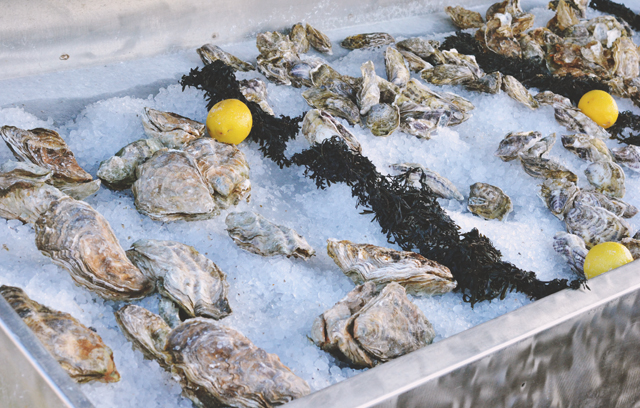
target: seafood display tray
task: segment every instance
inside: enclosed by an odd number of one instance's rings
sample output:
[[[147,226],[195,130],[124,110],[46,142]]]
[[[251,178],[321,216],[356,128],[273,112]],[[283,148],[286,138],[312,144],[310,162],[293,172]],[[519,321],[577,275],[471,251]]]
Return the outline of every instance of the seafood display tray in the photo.
[[[640,263],[634,262],[589,281],[589,289],[560,292],[397,359],[289,403],[287,407],[484,407],[517,406],[539,407],[635,406],[640,395]],[[310,2],[242,0],[233,2],[194,0],[160,2],[156,0],[133,2],[114,0],[100,7],[73,0],[62,5],[36,0],[28,3],[8,2],[0,19],[0,80],[147,57],[167,51],[197,47],[212,37],[223,43],[245,40],[257,32],[282,29],[293,22],[307,20],[328,28],[339,28],[440,10],[450,3],[439,0],[363,0]],[[6,302],[0,298],[0,407],[92,407],[91,403],[39,343]],[[491,3],[487,1],[462,0],[455,4],[470,6]]]

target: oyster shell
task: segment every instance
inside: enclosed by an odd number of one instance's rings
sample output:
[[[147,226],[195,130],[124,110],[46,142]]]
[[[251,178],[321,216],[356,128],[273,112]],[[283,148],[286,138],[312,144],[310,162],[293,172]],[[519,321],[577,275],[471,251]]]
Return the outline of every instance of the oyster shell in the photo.
[[[583,239],[576,235],[565,232],[559,232],[554,235],[554,241],[553,246],[554,250],[562,256],[576,274],[584,279],[584,271],[583,267],[585,258],[588,252]]]
[[[420,182],[423,174],[425,177],[424,182],[433,192],[435,194],[444,199],[454,199],[460,201],[464,200],[463,196],[451,181],[442,176],[436,172],[428,169],[417,163],[399,163],[391,165],[392,169],[400,173],[404,173],[411,171],[409,174],[409,179],[418,187],[420,186]]]
[[[541,133],[536,131],[531,131],[527,132],[511,132],[505,136],[505,137],[500,143],[495,155],[505,162],[511,161],[519,157],[521,153],[526,151],[531,148],[534,144],[542,139]]]
[[[302,124],[301,131],[310,144],[320,143],[324,140],[330,138],[335,135],[342,139],[352,151],[361,153],[361,146],[355,136],[331,115],[321,110],[315,109],[307,111]]]
[[[165,297],[160,297],[158,304],[158,313],[167,324],[172,328],[174,328],[181,323],[180,309],[177,304],[173,301]]]
[[[357,101],[360,108],[360,115],[366,115],[372,107],[380,102],[380,89],[378,85],[378,81],[374,65],[372,61],[367,61],[361,65],[361,69],[363,81],[360,89],[357,95]]]
[[[574,182],[561,179],[546,179],[540,186],[540,191],[539,196],[545,203],[554,216],[561,220],[564,219],[565,214],[572,208],[574,200],[580,191]]]
[[[310,48],[310,44],[307,37],[306,27],[302,23],[298,23],[293,25],[289,34],[289,38],[294,45],[294,49],[296,53],[302,54],[308,52]]]
[[[634,260],[639,259],[640,257],[640,240],[632,238],[623,238],[620,242],[629,250]]]
[[[322,60],[314,58],[310,58],[303,60],[295,60],[288,63],[287,68],[287,76],[291,83],[291,85],[298,88],[302,86],[309,87],[313,87],[312,77],[312,73],[325,63]]]
[[[170,367],[172,362],[170,354],[165,349],[168,337],[171,331],[171,327],[159,316],[140,306],[139,305],[126,305],[115,312],[116,321],[127,339],[148,359],[156,361],[165,369]]]
[[[292,54],[291,55],[283,56],[277,52],[273,54],[265,55],[262,54],[257,57],[257,70],[269,80],[277,84],[284,85],[288,85],[297,84],[298,80],[295,78],[293,84],[290,74],[290,66],[291,64],[299,61],[297,57]]]
[[[638,54],[638,50],[632,39],[625,37],[620,37],[614,42],[612,51],[614,60],[614,65],[612,71],[616,76],[626,79],[637,78],[640,74],[640,55]]]
[[[477,183],[471,185],[467,208],[474,214],[486,219],[497,219],[502,220],[513,210],[513,206],[511,200],[500,188],[484,183]]]
[[[565,105],[555,104],[554,105],[555,118],[559,123],[569,130],[575,131],[577,133],[585,133],[591,136],[606,140],[609,138],[609,134],[604,129],[598,125],[591,119],[585,115],[577,108],[569,107]]]
[[[251,186],[249,178],[249,165],[243,152],[234,145],[219,142],[211,138],[203,138],[192,141],[184,148],[184,152],[188,153],[194,158],[201,176],[207,181],[214,200],[219,208],[225,209],[244,200],[248,202],[250,198]]]
[[[425,258],[417,253],[408,251],[400,251],[368,244],[355,244],[345,240],[327,239],[327,253],[347,276],[357,285],[367,282],[373,282],[379,290],[391,282],[396,282],[405,288],[408,293],[419,295],[437,295],[447,293],[456,288],[456,283],[449,269],[445,266]]]
[[[470,116],[449,100],[442,95],[434,92],[426,86],[417,80],[412,78],[396,99],[396,105],[401,106],[407,101],[412,101],[416,103],[432,109],[444,109],[450,112],[449,121],[448,125],[457,125],[467,120]]]
[[[459,6],[453,7],[449,6],[445,8],[445,11],[452,21],[455,26],[461,29],[475,28],[479,28],[483,26],[484,22],[481,14],[477,12],[471,11]]]
[[[434,66],[425,61],[421,58],[412,52],[402,49],[397,49],[404,58],[410,70],[414,72],[419,72],[425,69],[428,69]]]
[[[534,99],[541,105],[547,105],[554,106],[557,104],[564,106],[568,108],[573,108],[571,101],[567,98],[563,96],[554,93],[550,91],[545,91],[539,93],[534,96]]]
[[[225,274],[218,268],[216,264],[198,252],[195,248],[178,242],[143,239],[133,243],[131,248],[126,253],[127,257],[147,276],[156,282],[156,286],[160,294],[172,300],[185,312],[191,317],[200,316],[220,319],[231,314],[231,309],[227,300],[228,286]]]
[[[107,221],[99,213],[86,203],[68,197],[64,197],[52,203],[35,224],[36,246],[45,255],[51,258],[53,262],[67,269],[77,284],[95,292],[106,299],[125,300],[144,297],[153,290],[153,283],[139,271],[128,259]]]
[[[235,69],[235,70],[247,72],[255,69],[252,64],[243,61],[213,44],[206,44],[196,50],[205,65],[209,65],[215,61],[220,60],[225,64]]]
[[[561,164],[552,159],[543,158],[538,156],[530,156],[520,155],[522,166],[526,173],[533,177],[545,179],[559,179],[557,180],[565,179],[572,182],[577,183],[578,177],[572,172]]]
[[[106,160],[101,162],[96,176],[101,179],[109,188],[118,190],[130,188],[136,179],[136,169],[138,165],[143,163],[147,160],[157,151],[164,147],[161,142],[155,138],[138,140],[131,143],[121,149],[113,156]]]
[[[531,146],[520,152],[519,156],[521,160],[530,159],[536,159],[540,158],[551,150],[556,140],[556,134],[552,132],[552,134],[534,142]]]
[[[524,86],[514,77],[509,75],[504,75],[502,82],[502,89],[513,99],[525,105],[533,110],[539,107],[538,103]]]
[[[601,207],[595,207],[588,205],[579,203],[575,203],[573,208],[566,214],[565,221],[567,232],[574,234],[582,238],[585,242],[586,248],[590,248],[600,243],[610,241],[620,241],[622,238],[630,236],[630,226],[625,221],[609,211]]]
[[[597,207],[601,207],[615,214],[616,216],[626,218],[631,218],[638,213],[638,209],[634,206],[621,200],[609,197],[597,191],[589,190],[581,190],[576,196],[574,200],[575,203],[585,204]]]
[[[512,14],[508,13],[504,14],[500,13],[496,13],[491,19],[487,19],[486,27],[484,30],[484,42],[489,50],[498,54],[511,58],[520,58],[522,53],[519,42],[514,37],[514,33],[511,25],[513,20]],[[482,28],[479,30],[482,32]]]
[[[385,52],[385,67],[388,80],[399,87],[405,87],[410,78],[410,71],[406,66],[404,58],[400,52],[394,46],[388,46]]]
[[[168,112],[164,112],[145,107],[142,117],[144,131],[149,137],[154,138],[168,148],[180,148],[189,142],[203,136],[205,132],[205,125],[174,113]]]
[[[633,145],[623,146],[625,147],[614,148],[610,150],[616,162],[636,172],[640,172],[640,147]]]
[[[196,318],[187,320],[177,327],[169,334],[165,350],[171,354],[173,363],[172,371],[182,377],[185,389],[190,398],[195,399],[196,405],[246,407],[270,407],[283,404],[311,393],[307,382],[292,373],[290,369],[283,365],[275,354],[270,354],[257,347],[247,338],[239,332],[209,319]]]
[[[466,55],[458,53],[456,49],[454,48],[450,50],[441,51],[445,60],[445,64],[450,64],[454,65],[465,66],[469,68],[477,78],[484,75],[484,73],[481,69],[477,63],[475,56],[471,55]]]
[[[357,92],[348,77],[340,74],[328,64],[321,64],[315,69],[311,71],[311,78],[314,88],[322,88],[355,102],[356,100]]]
[[[437,85],[456,85],[465,84],[476,80],[476,76],[470,68],[466,66],[449,64],[442,64],[422,71],[421,76],[424,80]]]
[[[608,161],[612,161],[613,158],[611,153],[603,140],[593,137],[583,133],[572,135],[563,135],[561,139],[563,146],[581,159],[589,162]]]
[[[568,4],[565,0],[560,0],[556,9],[556,14],[547,24],[547,28],[554,32],[558,33],[562,33],[566,29],[579,23],[579,20],[575,9]]]
[[[295,52],[296,46],[289,36],[276,31],[259,33],[256,37],[256,46],[262,56],[268,59],[277,56],[289,58],[291,57],[298,58],[298,54]]]
[[[403,40],[396,43],[396,47],[400,50],[405,50],[411,52],[426,61],[433,65],[440,65],[446,62],[443,54],[438,48],[439,44],[437,42],[430,40],[426,41],[418,37],[415,37]]]
[[[191,155],[181,151],[171,150],[162,150],[157,152],[146,162],[137,167],[137,174],[138,178],[132,186],[132,191],[135,199],[134,203],[139,212],[157,221],[192,220],[207,219],[217,215],[219,211],[210,192],[210,185],[203,177],[199,170],[195,160]]]
[[[284,255],[290,257],[300,258],[307,260],[315,254],[315,250],[308,244],[304,238],[292,229],[285,226],[277,225],[271,222],[259,214],[247,211],[245,212],[232,212],[227,215],[225,221],[229,235],[238,246],[250,252],[263,256],[267,256]]]
[[[395,39],[389,34],[381,32],[377,32],[375,33],[369,33],[361,34],[350,36],[346,38],[341,42],[341,46],[351,50],[355,49],[368,48],[378,47],[394,43]]]
[[[318,317],[314,323],[310,339],[324,350],[343,356],[356,367],[370,367],[414,351],[431,343],[436,335],[432,326],[424,315],[407,297],[403,287],[394,282],[387,285],[377,296],[373,297],[374,284],[369,282],[357,287],[333,307]]]
[[[508,13],[512,15],[516,15],[524,12],[520,4],[520,0],[504,0],[504,1],[492,4],[487,10],[485,17],[487,21],[491,20],[496,14],[501,13]]]
[[[83,325],[71,315],[48,308],[30,299],[21,288],[2,285],[0,289],[0,293],[35,335],[44,347],[58,362],[71,378],[78,382],[98,381],[108,383],[120,381],[120,376],[114,363],[112,350],[104,344],[100,336],[90,329]]]
[[[589,165],[585,171],[585,173],[590,184],[594,186],[596,190],[610,197],[617,198],[623,198],[626,192],[625,183],[625,176],[624,172],[620,166],[612,162],[596,162]]]
[[[493,94],[499,93],[502,87],[503,76],[498,70],[496,72],[479,77],[472,81],[465,84],[465,88],[469,90]]]
[[[360,113],[356,104],[350,99],[325,89],[315,88],[311,88],[302,93],[303,97],[311,107],[325,111],[335,116],[343,118],[347,120],[352,125],[360,122]]]
[[[247,80],[243,80],[239,81],[240,90],[243,95],[248,101],[257,103],[264,112],[274,116],[274,112],[269,104],[267,98],[267,91],[266,84],[261,80],[257,78]]]
[[[315,49],[320,52],[332,55],[332,47],[330,39],[324,34],[310,25],[306,24],[307,39],[310,45]]]
[[[420,138],[430,139],[433,133],[440,127],[445,126],[449,123],[450,111],[443,109],[433,109],[416,103],[412,101],[406,101],[399,104],[400,120],[400,129],[404,132]]]
[[[400,116],[398,106],[387,104],[377,104],[372,106],[366,117],[366,125],[371,131],[374,136],[387,136],[394,132],[398,127],[400,123]]]
[[[542,60],[544,59],[546,55],[545,51],[539,43],[535,41],[531,35],[527,34],[528,35],[521,36],[518,41],[521,49],[522,57],[526,59],[534,59],[538,58]]]

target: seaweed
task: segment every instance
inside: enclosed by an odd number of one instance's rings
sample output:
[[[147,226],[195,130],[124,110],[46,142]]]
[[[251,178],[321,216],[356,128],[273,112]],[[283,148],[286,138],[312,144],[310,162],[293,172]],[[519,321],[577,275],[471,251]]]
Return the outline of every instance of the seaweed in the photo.
[[[624,20],[635,30],[640,31],[640,15],[636,14],[630,9],[622,4],[615,3],[609,0],[591,0],[589,7],[599,11],[611,14]]]
[[[611,138],[623,143],[640,146],[640,116],[636,115],[629,111],[625,111],[620,113],[614,125],[613,125],[606,130],[611,133]],[[624,131],[630,129],[628,134]],[[636,131],[635,135],[632,131]]]

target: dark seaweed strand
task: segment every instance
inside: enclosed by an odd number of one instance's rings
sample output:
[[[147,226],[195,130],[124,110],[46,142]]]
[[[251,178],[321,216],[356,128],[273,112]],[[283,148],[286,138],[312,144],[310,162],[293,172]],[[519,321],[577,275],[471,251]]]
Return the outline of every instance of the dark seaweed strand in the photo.
[[[640,31],[640,16],[622,4],[615,3],[609,0],[591,0],[589,7],[599,11],[614,15],[625,20],[634,30]]]
[[[629,111],[625,111],[620,113],[614,125],[606,130],[611,134],[611,138],[618,140],[620,142],[632,145],[640,146],[640,116],[636,115]],[[628,134],[624,131],[628,129],[632,130]]]
[[[241,92],[239,84],[235,76],[234,70],[219,60],[200,69],[196,68],[191,70],[189,74],[182,77],[181,83],[183,90],[188,86],[203,90],[207,101],[207,109],[211,109],[215,104],[225,99],[238,99],[245,103],[251,112],[253,121],[252,128],[248,138],[254,142],[259,143],[261,152],[276,163],[282,168],[291,164],[284,154],[287,142],[296,137],[302,117],[291,118],[286,116],[275,117],[264,112],[257,103],[248,101]]]

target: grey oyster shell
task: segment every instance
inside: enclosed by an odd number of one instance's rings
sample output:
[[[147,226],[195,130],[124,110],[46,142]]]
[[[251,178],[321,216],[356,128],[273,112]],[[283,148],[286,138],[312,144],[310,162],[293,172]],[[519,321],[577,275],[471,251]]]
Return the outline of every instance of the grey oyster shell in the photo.
[[[454,199],[460,201],[464,200],[463,196],[452,182],[434,171],[428,169],[417,163],[399,163],[391,165],[392,169],[400,173],[405,173],[409,171],[413,171],[409,174],[409,178],[418,188],[420,185],[420,181],[423,174],[425,184],[438,196],[445,199]]]
[[[512,25],[513,19],[512,14],[508,13],[496,13],[491,18],[487,14],[487,22],[485,27],[479,29],[480,37],[484,39],[484,43],[489,50],[498,54],[513,58],[520,58],[522,53],[520,45],[514,37],[515,34]]]
[[[294,45],[294,49],[297,53],[302,54],[308,52],[310,48],[309,42],[307,38],[306,27],[301,23],[297,23],[293,25],[289,34],[289,38]]]
[[[318,51],[332,56],[332,47],[330,39],[323,33],[311,26],[312,25],[306,24],[307,40],[311,46]]]
[[[310,144],[323,143],[321,142],[335,135],[342,139],[352,151],[361,153],[361,146],[355,136],[339,122],[328,113],[317,109],[312,109],[307,112],[303,120],[301,131]]]
[[[144,130],[149,137],[154,138],[168,148],[180,148],[189,142],[203,136],[205,132],[205,125],[201,123],[171,112],[164,112],[145,107],[142,119]]]
[[[206,44],[196,50],[205,65],[209,65],[215,61],[220,60],[227,65],[235,69],[235,70],[247,72],[255,69],[251,64],[243,61],[213,44]]]
[[[616,162],[636,172],[640,172],[640,147],[633,145],[623,146],[625,147],[614,148],[610,150]]]
[[[445,8],[445,11],[452,21],[455,26],[461,29],[475,28],[479,28],[483,26],[484,21],[480,13],[468,10],[460,6],[453,7],[449,6]]]
[[[45,255],[51,258],[53,262],[68,270],[72,278],[77,284],[95,292],[106,299],[119,300],[128,300],[144,297],[153,290],[153,283],[128,260],[106,219],[86,203],[68,197],[64,197],[52,203],[35,224],[36,246]]]
[[[557,134],[553,133],[539,140],[535,141],[532,145],[519,153],[520,160],[535,159],[540,158],[551,150],[556,140],[556,135]]]
[[[315,254],[315,250],[307,243],[305,239],[292,229],[284,226],[274,224],[259,214],[247,211],[245,212],[232,212],[227,215],[225,221],[229,235],[238,246],[250,252],[263,256],[269,256],[284,255],[288,257],[300,258],[307,260]]]
[[[521,36],[518,41],[520,45],[523,58],[528,59],[535,59],[539,58],[541,60],[545,58],[546,54],[542,47],[533,39],[531,35],[527,34],[528,35]]]
[[[231,309],[227,298],[228,286],[226,276],[215,263],[199,253],[195,248],[178,242],[143,239],[133,243],[132,248],[125,252],[130,261],[147,276],[155,282],[158,292],[162,295],[172,300],[188,315],[192,317],[199,316],[220,319],[231,314]]]
[[[347,120],[352,125],[360,122],[360,111],[356,104],[350,99],[325,89],[311,88],[302,93],[303,97],[311,107],[325,111],[335,116],[343,118]]]
[[[157,221],[194,220],[211,218],[219,213],[218,209],[210,192],[209,184],[203,177],[199,170],[195,160],[191,155],[181,151],[171,150],[162,150],[157,152],[146,162],[138,167],[137,172],[138,178],[131,188],[135,199],[134,203],[139,212]]]
[[[637,48],[632,39],[627,37],[619,37],[613,44],[613,51],[614,65],[612,69],[613,73],[617,76],[626,79],[637,78],[640,74],[640,56]]]
[[[531,148],[534,144],[542,139],[542,133],[535,131],[531,131],[527,132],[511,132],[505,136],[503,140],[500,143],[495,155],[505,162],[511,161],[517,158],[519,158],[520,154]]]
[[[269,104],[267,98],[267,91],[266,84],[261,80],[257,78],[247,80],[243,80],[239,81],[240,90],[243,95],[248,101],[257,103],[264,112],[274,116],[274,112]]]
[[[367,61],[361,65],[361,69],[363,81],[360,89],[357,95],[357,101],[360,108],[360,114],[365,115],[369,112],[370,108],[380,102],[380,89],[378,85],[378,81],[374,65],[372,61]]]
[[[465,84],[465,88],[469,90],[487,93],[491,94],[495,94],[499,93],[502,87],[503,76],[498,70],[496,72],[479,77],[472,81]]]
[[[166,323],[172,328],[174,328],[182,322],[180,315],[180,309],[176,303],[170,299],[164,297],[160,297],[158,304],[158,313]]]
[[[620,241],[622,238],[630,236],[630,226],[625,221],[606,209],[579,203],[575,203],[573,208],[565,215],[565,221],[567,232],[580,236],[585,242],[588,249],[600,243],[610,241]]]
[[[437,65],[432,68],[426,69],[421,72],[421,77],[426,81],[438,85],[455,85],[466,84],[475,80],[477,77],[469,67],[460,65],[448,64],[443,64],[441,65]]]
[[[626,218],[631,218],[638,213],[638,209],[634,206],[621,200],[609,197],[599,192],[591,190],[580,190],[573,203],[585,204],[597,207],[601,207],[615,214],[616,216]]]
[[[513,99],[525,105],[533,110],[539,107],[538,103],[524,86],[514,77],[509,75],[504,75],[502,82],[502,89]]]
[[[576,235],[565,232],[559,232],[554,235],[553,249],[565,259],[573,271],[579,276],[584,278],[584,271],[583,267],[585,258],[588,252],[583,239]]]
[[[22,319],[44,347],[58,362],[74,381],[81,382],[98,381],[107,383],[116,382],[121,379],[114,362],[112,350],[106,346],[99,335],[82,324],[71,315],[48,308],[30,299],[21,288],[2,285],[0,289],[0,294]]]
[[[538,156],[525,156],[521,155],[521,163],[526,173],[532,177],[546,179],[559,179],[557,180],[565,179],[572,182],[577,183],[578,178],[575,174],[558,162],[552,159],[543,158]]]
[[[513,206],[511,200],[500,188],[484,183],[477,183],[471,185],[467,208],[473,213],[485,219],[497,219],[502,220],[513,210]]]
[[[101,163],[96,176],[103,181],[107,187],[118,190],[130,188],[136,179],[136,169],[138,165],[143,163],[147,160],[157,151],[164,147],[160,141],[153,139],[143,139],[135,141],[122,148],[113,156]]]
[[[219,208],[225,209],[244,200],[248,202],[250,198],[251,186],[249,175],[250,169],[244,153],[234,145],[219,142],[211,138],[203,138],[192,141],[182,150],[194,158],[201,176],[207,181],[214,200]]]
[[[463,66],[468,67],[473,73],[477,77],[484,75],[484,73],[479,66],[476,60],[475,56],[462,54],[457,52],[458,51],[454,48],[450,50],[441,51],[445,60],[445,64],[449,64]]]
[[[399,48],[398,50],[404,58],[409,68],[413,72],[419,72],[425,69],[433,68],[433,65],[424,60],[412,52],[404,49]]]
[[[26,162],[17,162],[9,161],[0,166],[0,217],[7,219],[17,219],[25,223],[34,224],[43,212],[44,213],[52,202],[67,195],[47,183],[51,177],[51,170]]]
[[[559,123],[569,130],[575,131],[577,133],[585,133],[591,136],[606,140],[609,138],[609,134],[604,129],[598,125],[591,119],[582,113],[579,109],[559,104],[554,104],[555,117],[558,122]]]
[[[583,133],[572,135],[563,135],[561,139],[563,146],[581,159],[589,162],[608,161],[613,161],[612,155],[608,148],[602,139],[596,138]]]
[[[171,356],[165,349],[167,339],[171,331],[171,327],[159,316],[137,305],[126,305],[115,312],[116,321],[120,327],[124,335],[134,346],[134,348],[142,352],[146,359],[155,360],[164,368],[169,368],[171,364]]]
[[[357,285],[367,282],[374,282],[378,291],[391,282],[397,283],[404,287],[407,292],[416,295],[438,295],[450,292],[457,286],[450,271],[447,267],[426,258],[414,252],[406,251],[400,251],[368,244],[355,244],[346,240],[327,239],[327,253],[347,276]]]
[[[597,162],[589,165],[585,171],[585,173],[590,184],[594,186],[596,190],[610,197],[617,198],[623,198],[626,192],[625,183],[625,176],[624,172],[620,166],[612,162]]]
[[[430,344],[436,336],[433,327],[424,315],[407,297],[403,287],[394,282],[387,285],[378,295],[374,297],[375,284],[368,282],[351,291],[346,297],[316,319],[313,325],[311,336],[314,343],[326,351],[342,356],[357,367],[371,367],[409,353]]]
[[[634,260],[639,259],[640,257],[640,240],[632,238],[623,238],[620,242],[629,250]]]
[[[342,97],[346,98],[352,101],[356,101],[357,93],[354,79],[346,75],[342,75],[328,64],[321,64],[310,72],[312,83],[315,88],[323,88]]]
[[[374,136],[388,136],[396,130],[400,124],[400,116],[398,106],[381,103],[371,107],[366,117],[366,125],[371,131]]]
[[[573,108],[571,101],[567,98],[561,95],[556,94],[550,91],[545,91],[539,93],[534,96],[534,99],[541,105],[545,105],[554,106],[557,104],[564,107],[569,108]]]
[[[195,401],[196,405],[269,408],[277,405],[281,405],[310,393],[310,388],[306,382],[281,363],[278,357],[257,347],[247,338],[239,332],[210,319],[196,318],[187,320],[173,330],[169,335],[165,349],[171,354],[173,363],[172,372],[181,375],[186,394]]]
[[[257,56],[257,70],[269,80],[277,84],[286,85],[293,85],[289,72],[289,66],[298,60],[298,56],[291,53],[291,55],[285,54],[285,56],[278,53],[273,54],[261,55]],[[297,80],[293,81],[297,84]]]
[[[406,86],[410,78],[410,72],[406,65],[404,58],[400,52],[394,46],[388,46],[385,52],[385,66],[387,77],[387,79],[395,85],[402,87]]]
[[[406,133],[425,139],[430,139],[432,135],[436,132],[438,128],[445,126],[449,123],[451,112],[445,109],[434,109],[421,105],[409,100],[407,100],[398,105],[400,114],[400,130]]]
[[[304,60],[295,60],[288,63],[287,68],[287,75],[293,87],[313,87],[312,74],[315,71],[322,65],[324,65],[324,60],[313,58],[308,58]]]
[[[375,33],[369,33],[361,34],[350,36],[346,38],[341,42],[341,46],[351,50],[355,49],[368,48],[378,47],[394,43],[395,39],[389,34],[381,32],[377,32]]]
[[[396,104],[400,106],[407,101],[411,101],[417,104],[433,109],[444,109],[450,112],[448,125],[450,126],[459,124],[467,120],[470,116],[458,106],[453,103],[444,96],[433,91],[417,80],[412,78],[396,99]]]
[[[561,220],[564,219],[564,215],[572,208],[573,202],[580,190],[573,182],[561,179],[546,179],[543,184],[540,185],[540,197],[547,206],[554,216]]]
[[[396,45],[399,49],[403,49],[413,53],[424,60],[434,65],[444,64],[445,60],[443,54],[438,48],[439,44],[437,42],[430,40],[426,41],[418,37],[414,37],[397,42]]]

